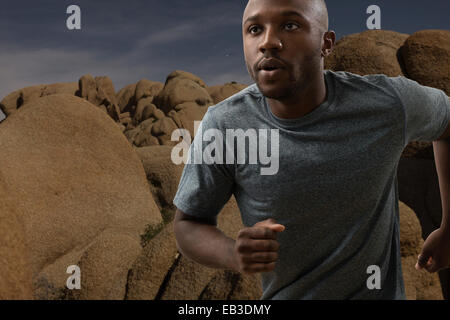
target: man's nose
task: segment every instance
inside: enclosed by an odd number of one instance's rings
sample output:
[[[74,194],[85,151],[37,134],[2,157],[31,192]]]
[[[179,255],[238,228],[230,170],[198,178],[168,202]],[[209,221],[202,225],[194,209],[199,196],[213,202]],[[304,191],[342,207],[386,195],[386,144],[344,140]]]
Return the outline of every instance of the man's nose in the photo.
[[[259,50],[264,53],[267,50],[280,50],[282,47],[281,39],[280,38],[276,31],[272,29],[266,29],[265,33],[259,46]]]

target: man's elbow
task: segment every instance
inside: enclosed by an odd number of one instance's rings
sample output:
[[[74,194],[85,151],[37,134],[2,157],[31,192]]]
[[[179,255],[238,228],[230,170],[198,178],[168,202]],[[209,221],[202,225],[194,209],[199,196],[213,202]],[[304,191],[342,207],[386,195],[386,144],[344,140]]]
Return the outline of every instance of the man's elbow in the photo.
[[[211,218],[202,218],[196,217],[192,215],[187,214],[177,208],[174,218],[173,229],[175,237],[177,249],[182,255],[187,246],[189,246],[190,241],[198,241],[195,238],[197,233],[194,231],[199,227],[203,225],[210,225],[217,226],[217,220],[215,217]]]
[[[184,214],[183,212],[178,209],[177,209],[174,217],[173,230],[175,237],[176,246],[178,251],[182,254],[183,254],[183,249],[181,245],[182,241],[183,242],[181,238],[182,238],[183,233],[182,229],[183,225],[184,224],[180,223],[183,219],[182,218]]]

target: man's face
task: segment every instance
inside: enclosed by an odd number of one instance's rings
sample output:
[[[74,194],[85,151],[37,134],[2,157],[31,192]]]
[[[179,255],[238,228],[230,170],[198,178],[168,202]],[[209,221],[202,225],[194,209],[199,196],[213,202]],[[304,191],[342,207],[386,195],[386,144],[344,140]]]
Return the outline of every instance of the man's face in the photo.
[[[296,96],[301,91],[308,87],[308,83],[311,78],[315,78],[323,71],[322,56],[322,44],[323,32],[315,11],[315,6],[311,5],[309,0],[250,0],[244,13],[243,20],[243,39],[245,60],[249,73],[263,94],[269,98],[281,100]]]

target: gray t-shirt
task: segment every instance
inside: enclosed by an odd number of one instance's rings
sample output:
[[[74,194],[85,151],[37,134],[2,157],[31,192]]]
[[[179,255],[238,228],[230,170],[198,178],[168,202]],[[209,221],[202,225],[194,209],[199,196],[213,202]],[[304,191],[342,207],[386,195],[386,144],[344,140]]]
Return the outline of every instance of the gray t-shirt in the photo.
[[[234,161],[216,161],[211,164],[196,164],[193,160],[193,145],[207,147],[214,139],[207,141],[198,131],[189,150],[190,162],[186,164],[173,203],[186,214],[202,217],[215,217],[234,193],[245,226],[251,226],[260,221],[271,218],[286,226],[285,231],[277,235],[280,246],[277,264],[273,272],[262,273],[263,299],[405,299],[399,243],[399,215],[397,181],[397,166],[404,147],[411,141],[434,141],[443,133],[450,118],[450,103],[444,91],[420,85],[404,77],[391,78],[384,75],[361,76],[345,72],[325,71],[327,100],[311,112],[297,119],[282,119],[275,116],[257,86],[253,84],[237,94],[208,109],[199,128],[203,134],[210,128],[222,132],[226,142],[226,129],[253,130],[262,134],[256,137],[265,143],[255,145],[248,137],[249,153],[239,161],[237,147],[224,144],[223,152],[210,152],[213,156],[230,154]],[[272,153],[278,141],[279,164],[271,163],[274,174],[262,174],[261,168],[270,167],[261,155]],[[257,163],[248,156],[260,152]]]

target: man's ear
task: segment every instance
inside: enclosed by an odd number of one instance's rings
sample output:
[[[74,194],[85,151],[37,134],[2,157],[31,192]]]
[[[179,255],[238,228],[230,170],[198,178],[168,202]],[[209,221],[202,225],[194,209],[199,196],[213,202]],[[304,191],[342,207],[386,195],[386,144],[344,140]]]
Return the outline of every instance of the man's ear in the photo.
[[[331,30],[324,33],[323,40],[322,53],[322,57],[325,57],[331,54],[334,48],[336,39],[336,35],[334,31]]]

